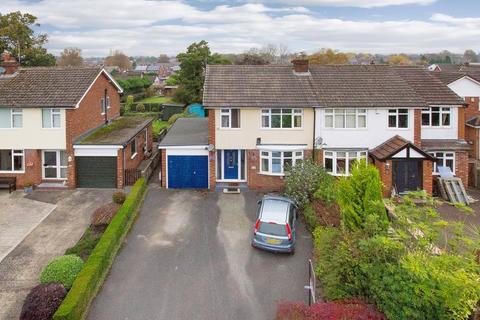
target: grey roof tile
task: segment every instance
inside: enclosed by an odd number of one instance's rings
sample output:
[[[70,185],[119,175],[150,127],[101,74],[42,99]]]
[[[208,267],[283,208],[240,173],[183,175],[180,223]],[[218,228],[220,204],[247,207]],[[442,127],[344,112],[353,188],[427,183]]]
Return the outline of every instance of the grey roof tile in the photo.
[[[208,118],[178,118],[174,124],[159,144],[160,147],[173,146],[204,146],[208,145]]]

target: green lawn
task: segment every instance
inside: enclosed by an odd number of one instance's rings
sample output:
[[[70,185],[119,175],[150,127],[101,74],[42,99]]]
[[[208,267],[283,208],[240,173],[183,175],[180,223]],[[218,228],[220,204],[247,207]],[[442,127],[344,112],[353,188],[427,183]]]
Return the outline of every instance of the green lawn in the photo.
[[[168,126],[168,122],[157,119],[158,120],[153,121],[152,126],[153,124],[153,136],[155,140],[157,139],[161,131],[167,127]]]
[[[138,103],[167,103],[172,102],[172,99],[170,97],[158,96],[152,96],[154,97],[149,97],[142,100],[138,101]]]

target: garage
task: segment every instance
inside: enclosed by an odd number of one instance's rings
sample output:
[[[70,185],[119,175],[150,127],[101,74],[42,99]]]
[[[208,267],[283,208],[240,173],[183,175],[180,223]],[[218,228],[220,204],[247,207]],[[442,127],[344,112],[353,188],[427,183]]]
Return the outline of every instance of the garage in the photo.
[[[116,188],[117,174],[117,157],[108,157],[100,156],[96,157],[82,156],[80,157],[75,157],[76,169],[77,187],[82,188]]]
[[[159,148],[162,154],[162,186],[173,189],[205,189],[209,188],[209,162],[208,139],[208,120],[204,118],[185,118],[183,119],[178,119],[160,143]]]

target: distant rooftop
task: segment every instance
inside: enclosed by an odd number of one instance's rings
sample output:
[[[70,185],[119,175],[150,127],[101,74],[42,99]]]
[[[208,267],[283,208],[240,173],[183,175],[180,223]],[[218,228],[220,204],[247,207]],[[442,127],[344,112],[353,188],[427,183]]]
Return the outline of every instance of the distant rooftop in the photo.
[[[131,140],[142,130],[150,124],[154,119],[150,117],[136,116],[130,117],[120,117],[114,120],[109,124],[101,127],[78,139],[74,144],[81,145],[126,145]]]

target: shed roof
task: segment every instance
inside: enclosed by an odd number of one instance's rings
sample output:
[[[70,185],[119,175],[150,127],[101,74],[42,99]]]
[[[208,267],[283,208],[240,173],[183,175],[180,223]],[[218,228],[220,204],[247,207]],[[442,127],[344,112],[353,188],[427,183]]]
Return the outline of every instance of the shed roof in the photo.
[[[178,146],[208,146],[208,118],[178,118],[174,124],[159,144],[159,148],[173,147]]]

